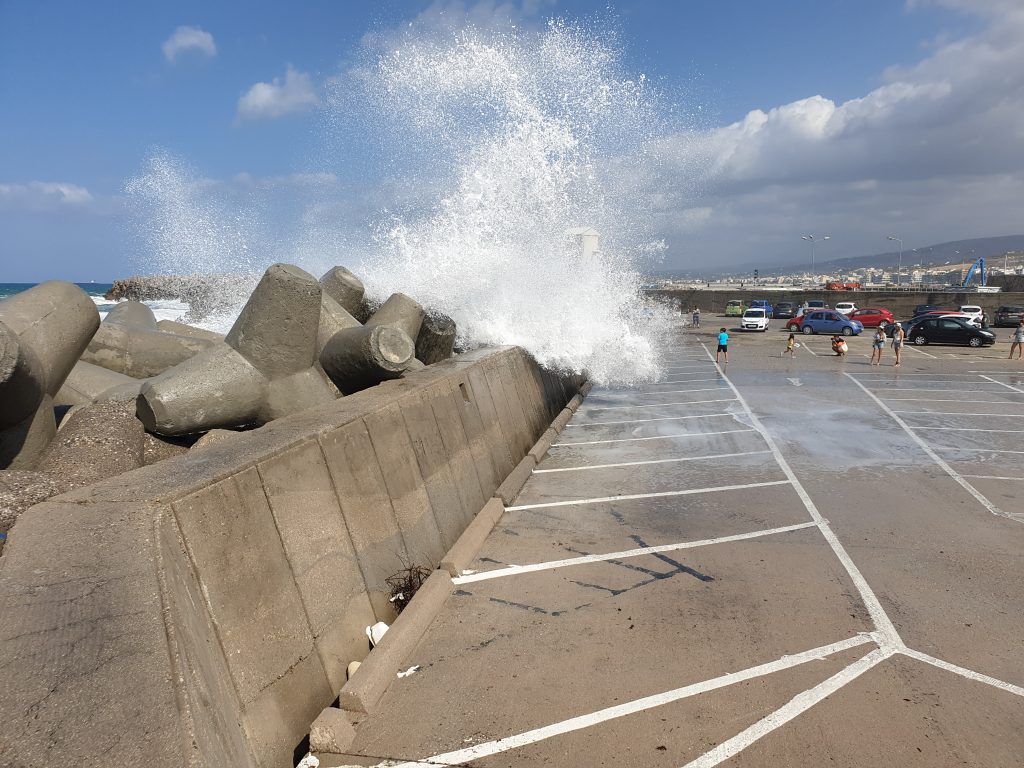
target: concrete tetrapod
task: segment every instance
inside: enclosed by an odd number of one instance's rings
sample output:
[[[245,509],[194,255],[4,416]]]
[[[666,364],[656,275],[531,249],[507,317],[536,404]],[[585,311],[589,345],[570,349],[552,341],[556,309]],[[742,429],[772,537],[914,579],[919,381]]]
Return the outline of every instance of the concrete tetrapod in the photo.
[[[160,373],[212,346],[215,342],[204,338],[161,332],[151,309],[140,302],[126,301],[115,306],[104,320],[82,356],[82,360],[134,378],[146,378]]]
[[[413,341],[399,328],[390,326],[357,326],[339,331],[326,344],[320,355],[320,362],[324,370],[342,393],[348,394],[367,388],[388,379],[399,378],[410,366],[414,352]]]
[[[436,312],[428,312],[424,318],[418,335],[415,340],[416,358],[426,365],[431,365],[452,356],[456,334],[456,325],[453,319],[446,315]]]
[[[0,302],[0,403],[0,468],[28,469],[44,450],[57,431],[53,411],[53,399],[99,326],[98,310],[89,296],[79,287],[63,281],[51,281],[36,286]]]
[[[167,435],[180,435],[222,427],[233,427],[264,423],[284,415],[335,400],[336,396],[330,383],[317,365],[317,338],[322,308],[321,287],[314,277],[293,265],[275,264],[266,271],[224,341],[150,380],[143,388],[137,402],[137,415],[149,431]]]
[[[112,400],[135,400],[146,380],[138,379],[80,360],[75,365],[54,399],[56,405],[83,405]]]
[[[321,277],[319,281],[325,294],[329,296],[350,314],[354,316],[358,314],[364,298],[364,286],[360,279],[345,267],[335,266]]]
[[[396,293],[391,295],[383,305],[366,321],[366,325],[370,327],[385,325],[395,326],[403,330],[410,339],[416,340],[419,335],[425,314],[422,306],[413,299],[403,293]]]

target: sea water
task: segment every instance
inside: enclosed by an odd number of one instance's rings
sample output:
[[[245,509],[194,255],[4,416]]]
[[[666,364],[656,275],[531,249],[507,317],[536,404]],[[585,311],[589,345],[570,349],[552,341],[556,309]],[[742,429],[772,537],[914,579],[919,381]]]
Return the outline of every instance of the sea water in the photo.
[[[171,320],[180,321],[188,314],[189,306],[186,302],[174,300],[157,300],[144,302],[152,309],[157,320]],[[107,313],[118,303],[105,298],[105,294],[112,288],[112,284],[100,283],[77,283],[90,297],[97,307],[101,319],[105,318]],[[0,301],[34,286],[37,283],[0,283]]]
[[[351,171],[353,148],[377,157],[382,201],[356,248],[346,248],[342,224],[333,231],[300,218],[282,227],[280,212],[261,212],[251,199],[232,198],[171,153],[156,151],[126,188],[134,206],[146,261],[140,268],[155,272],[260,272],[274,261],[289,261],[319,275],[333,263],[343,263],[363,278],[370,296],[380,299],[399,291],[456,320],[462,346],[505,343],[523,346],[547,367],[586,373],[598,383],[633,384],[661,374],[659,349],[670,322],[668,312],[642,298],[640,270],[661,247],[649,224],[649,206],[635,170],[650,162],[648,150],[664,126],[650,85],[641,74],[627,71],[613,37],[555,21],[540,31],[429,33],[414,26],[379,55],[370,55],[339,73],[324,104],[325,136],[316,154],[321,175]],[[593,230],[600,237],[598,249],[585,253],[578,231]],[[250,286],[236,298],[239,308]],[[216,322],[230,326],[230,315]]]

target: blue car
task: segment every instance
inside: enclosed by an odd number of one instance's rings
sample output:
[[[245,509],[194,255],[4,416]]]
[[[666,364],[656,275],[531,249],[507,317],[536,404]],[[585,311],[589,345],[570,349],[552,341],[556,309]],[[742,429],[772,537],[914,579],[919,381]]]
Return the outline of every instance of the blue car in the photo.
[[[765,310],[765,313],[768,318],[774,318],[774,310],[772,305],[766,300],[752,300],[748,308],[752,309],[757,308],[761,308]]]
[[[846,316],[834,310],[811,311],[787,323],[787,330],[799,330],[806,335],[821,334],[851,336],[860,334],[863,330],[863,326],[858,320],[852,320]]]

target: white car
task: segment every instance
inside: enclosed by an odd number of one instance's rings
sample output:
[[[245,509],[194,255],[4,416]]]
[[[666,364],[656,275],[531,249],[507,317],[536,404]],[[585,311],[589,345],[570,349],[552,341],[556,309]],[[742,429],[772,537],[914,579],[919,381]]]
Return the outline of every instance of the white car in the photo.
[[[959,307],[959,312],[970,316],[970,323],[980,326],[982,316],[984,313],[982,307],[977,305],[963,305]]]
[[[845,315],[849,315],[858,309],[854,302],[836,302],[835,311]]]
[[[741,329],[747,331],[767,331],[769,323],[769,318],[767,317],[766,310],[762,308],[750,308],[745,311],[741,318]]]

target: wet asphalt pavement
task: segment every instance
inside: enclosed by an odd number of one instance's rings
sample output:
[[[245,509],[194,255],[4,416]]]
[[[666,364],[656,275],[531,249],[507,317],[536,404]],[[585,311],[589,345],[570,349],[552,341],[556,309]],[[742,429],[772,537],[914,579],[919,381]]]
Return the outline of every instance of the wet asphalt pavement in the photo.
[[[870,336],[853,339],[846,359],[831,356],[827,337],[800,337],[795,359],[781,358],[785,333],[733,334],[728,367],[713,365],[715,328],[679,331],[664,381],[632,390],[594,389],[506,513],[407,663],[422,669],[393,683],[374,716],[361,725],[348,763],[497,766],[1018,766],[1024,763],[1024,364],[1006,361],[1008,331],[994,348],[909,347],[898,370],[887,347],[882,367],[869,366]]]

